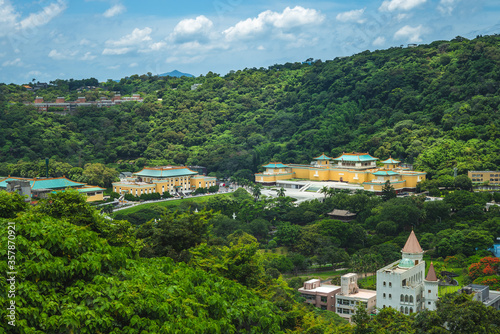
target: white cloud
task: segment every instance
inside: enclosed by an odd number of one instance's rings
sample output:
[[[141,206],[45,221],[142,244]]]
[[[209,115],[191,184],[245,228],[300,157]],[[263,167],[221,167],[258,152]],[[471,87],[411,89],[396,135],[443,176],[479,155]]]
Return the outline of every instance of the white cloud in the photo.
[[[138,51],[142,53],[145,53],[154,51],[158,51],[165,48],[167,45],[167,43],[162,41],[158,42],[149,44],[146,48],[139,49]]]
[[[132,49],[132,48],[125,47],[123,48],[105,48],[102,53],[104,55],[120,55],[125,54],[133,50]]]
[[[138,63],[134,62],[135,63],[132,63],[128,66],[131,68],[133,68],[138,66]]]
[[[243,21],[238,22],[236,25],[227,29],[223,33],[228,41],[253,37],[256,35],[274,28],[285,30],[307,25],[320,23],[324,20],[324,16],[314,9],[307,9],[300,6],[297,6],[293,8],[288,7],[281,13],[279,13],[268,10],[259,14],[256,18],[249,18]]]
[[[35,70],[31,71],[29,71],[26,76],[28,77],[37,76],[41,75],[42,73],[42,72]]]
[[[16,58],[16,59],[9,61],[7,61],[3,62],[2,66],[6,67],[7,66],[23,66],[23,64],[20,58]]]
[[[396,17],[396,18],[398,21],[399,22],[400,22],[410,17],[411,15],[403,13],[399,13]]]
[[[16,25],[17,20],[19,16],[15,11],[14,7],[8,1],[4,0],[0,0],[0,35],[7,34],[8,31],[14,29]]]
[[[65,1],[60,0],[56,3],[53,3],[43,8],[40,12],[31,14],[26,18],[20,21],[19,25],[20,29],[32,28],[44,25],[51,21],[54,18],[63,12],[67,7]]]
[[[71,58],[77,54],[77,51],[68,51],[60,52],[55,49],[53,49],[49,52],[48,56],[56,60],[70,59]]]
[[[446,14],[451,15],[456,5],[460,0],[441,0],[440,3],[437,8],[442,14]]]
[[[120,14],[126,11],[126,7],[121,4],[117,4],[107,10],[103,13],[103,16],[109,18]]]
[[[151,41],[150,35],[153,29],[146,27],[143,29],[135,28],[132,33],[124,36],[116,41],[109,40],[106,42],[107,44],[115,47],[126,46],[134,46],[138,44],[142,44],[144,42]]]
[[[112,70],[120,68],[120,65],[112,65],[114,66],[109,66],[106,68],[110,69],[114,69]]]
[[[256,48],[259,50],[265,50],[265,47],[262,45],[260,45]]]
[[[79,59],[82,60],[92,60],[96,58],[96,56],[91,54],[91,52],[86,52],[84,56]]]
[[[209,36],[212,30],[213,26],[213,22],[205,16],[201,15],[193,19],[186,19],[179,22],[174,29],[173,34],[172,32],[171,37],[174,41],[181,42],[196,40],[206,40]]]
[[[380,36],[378,37],[373,41],[372,45],[375,46],[380,46],[385,45],[383,44],[387,41],[386,40],[384,37]]]
[[[383,1],[382,5],[380,6],[379,10],[384,11],[388,11],[403,10],[407,11],[413,8],[425,3],[427,1],[425,0],[385,0],[387,1]]]
[[[363,19],[362,20],[363,13],[364,15],[365,8],[361,9],[348,11],[347,12],[339,13],[336,17],[337,20],[343,22],[354,22],[363,23],[367,20]]]
[[[410,43],[417,43],[423,41],[420,37],[423,32],[424,32],[424,28],[420,25],[416,27],[412,27],[408,25],[406,25],[400,29],[394,34],[394,38],[397,39],[405,39]]]

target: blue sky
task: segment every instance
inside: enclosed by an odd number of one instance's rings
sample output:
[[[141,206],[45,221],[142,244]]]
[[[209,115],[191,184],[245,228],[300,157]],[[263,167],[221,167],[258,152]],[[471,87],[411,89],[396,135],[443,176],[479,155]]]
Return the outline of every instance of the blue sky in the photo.
[[[369,50],[383,49],[410,43],[429,43],[435,40],[449,40],[458,35],[473,39],[476,35],[500,33],[500,0],[400,0],[306,1],[182,0],[147,0],[139,1],[117,0],[0,0],[0,83],[26,83],[34,79],[44,82],[56,79],[83,78],[95,77],[101,81],[150,72],[157,74],[177,70],[197,76],[212,71],[223,75],[230,71],[254,67],[262,67],[312,58],[325,60]]]

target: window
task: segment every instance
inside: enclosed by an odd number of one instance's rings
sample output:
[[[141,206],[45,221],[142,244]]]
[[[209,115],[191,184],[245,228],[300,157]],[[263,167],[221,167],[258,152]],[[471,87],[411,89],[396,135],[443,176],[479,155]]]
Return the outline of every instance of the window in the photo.
[[[386,282],[384,280],[383,285],[385,288],[386,286]]]
[[[431,292],[431,290],[428,290],[429,295]]]
[[[412,297],[414,296],[410,296],[409,301],[411,303],[413,303],[414,298]]]
[[[408,302],[408,295],[405,295],[405,302]]]
[[[327,303],[327,297],[325,296],[321,296],[321,302],[326,303]]]
[[[321,305],[321,309],[323,310],[327,310],[327,306],[325,305]]]
[[[386,293],[383,293],[383,298],[386,298]]]
[[[392,287],[392,282],[389,282],[389,287]]]
[[[392,299],[392,295],[390,293],[389,295],[389,299]]]
[[[405,295],[401,294],[400,301],[403,302],[404,302],[404,296]]]
[[[409,310],[410,314],[413,313],[413,308],[410,308]]]
[[[431,302],[429,300],[428,305],[431,305]]]

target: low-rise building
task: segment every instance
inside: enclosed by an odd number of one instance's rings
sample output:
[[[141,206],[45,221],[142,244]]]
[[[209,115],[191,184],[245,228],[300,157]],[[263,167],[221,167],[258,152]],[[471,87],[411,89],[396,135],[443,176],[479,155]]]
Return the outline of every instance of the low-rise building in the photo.
[[[84,183],[75,182],[64,177],[52,178],[17,178],[9,177],[0,181],[0,190],[13,191],[19,192],[32,200],[35,200],[46,197],[48,193],[52,193],[65,190],[69,188],[74,189],[85,195],[88,202],[95,201],[99,201],[103,200],[103,194],[105,189],[95,186],[88,185]],[[26,186],[29,182],[29,191]]]
[[[357,308],[361,305],[367,313],[371,313],[375,311],[377,299],[377,292],[373,290],[363,289],[359,289],[357,282],[358,274],[352,273],[341,276],[341,290],[336,297],[336,313],[350,322],[352,321],[352,317],[356,312]]]
[[[484,183],[486,182],[491,185],[500,185],[500,171],[468,171],[468,176],[472,181],[474,183]]]
[[[203,188],[207,189],[216,185],[216,178],[202,175],[186,167],[168,166],[161,166],[157,167],[146,167],[142,170],[133,174],[132,178],[126,178],[112,184],[113,191],[120,194],[131,194],[135,196],[139,196],[143,194],[159,193],[161,196],[165,192],[172,194],[188,194],[199,188]]]
[[[306,302],[324,310],[335,312],[336,308],[335,309],[336,302],[335,298],[336,294],[340,292],[341,288],[342,287],[334,285],[326,284],[322,284],[320,279],[312,279],[304,282],[304,286],[298,289],[299,293],[306,299]]]
[[[326,284],[321,283],[320,279],[314,279],[304,282],[304,286],[298,289],[299,293],[306,299],[306,302],[324,310],[335,312],[344,319],[351,321],[351,317],[356,313],[356,309],[360,305],[369,313],[374,312],[376,305],[376,300],[377,292],[373,290],[363,289],[359,289],[357,283],[357,274],[352,273],[341,276],[341,286]]]
[[[473,300],[479,301],[483,303],[484,305],[493,307],[497,310],[500,310],[500,291],[490,291],[489,286],[473,284],[471,284],[459,290],[459,292],[473,295]]]

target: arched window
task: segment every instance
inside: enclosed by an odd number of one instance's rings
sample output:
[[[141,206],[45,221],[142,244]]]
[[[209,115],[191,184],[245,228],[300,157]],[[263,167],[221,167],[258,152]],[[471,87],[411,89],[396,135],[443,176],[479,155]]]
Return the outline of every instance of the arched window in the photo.
[[[384,288],[386,286],[386,282],[384,280],[383,284]]]
[[[383,298],[386,298],[386,293],[383,293]]]
[[[404,313],[404,308],[402,305],[400,309],[401,313]]]
[[[404,296],[405,295],[401,294],[400,301],[403,302],[404,302]]]
[[[405,314],[408,314],[408,307],[405,307]]]
[[[408,302],[408,295],[405,295],[405,300],[403,301]]]
[[[410,296],[410,300],[409,298],[410,303],[413,303],[413,296]]]
[[[409,311],[411,312],[409,313],[413,313],[413,308],[410,307]]]
[[[392,287],[392,282],[389,282],[389,287]]]

